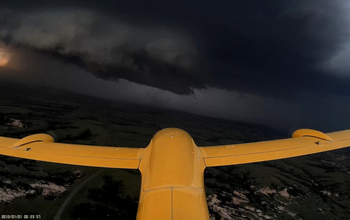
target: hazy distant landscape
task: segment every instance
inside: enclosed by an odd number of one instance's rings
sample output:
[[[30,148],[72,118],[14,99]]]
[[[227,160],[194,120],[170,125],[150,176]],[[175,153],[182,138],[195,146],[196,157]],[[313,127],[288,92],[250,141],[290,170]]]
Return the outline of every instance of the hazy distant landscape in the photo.
[[[177,127],[185,130],[191,135],[198,146],[204,146],[250,142],[282,138],[286,138],[289,134],[264,126],[204,117],[165,109],[161,109],[99,99],[52,89],[28,87],[17,90],[14,84],[2,84],[0,90],[0,136],[20,138],[37,133],[46,133],[53,136],[56,142],[110,146],[146,147],[154,134],[162,128]],[[205,179],[207,198],[212,219],[350,219],[350,154],[348,149],[314,155],[260,163],[205,169]],[[0,215],[40,215],[42,219],[53,219],[59,217],[63,219],[135,219],[141,178],[138,170],[109,169],[64,165],[0,156]]]

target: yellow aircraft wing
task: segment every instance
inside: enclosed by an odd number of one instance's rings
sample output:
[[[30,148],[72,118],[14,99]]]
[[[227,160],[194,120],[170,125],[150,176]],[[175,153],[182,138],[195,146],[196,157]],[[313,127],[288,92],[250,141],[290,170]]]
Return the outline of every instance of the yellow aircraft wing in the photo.
[[[294,132],[292,138],[279,140],[242,144],[205,147],[197,147],[190,135],[181,129],[169,128],[156,132],[147,148],[132,148],[106,147],[66,144],[53,143],[53,138],[45,134],[38,134],[19,139],[0,137],[0,154],[17,157],[52,162],[79,165],[103,167],[140,169],[142,178],[139,205],[137,219],[209,219],[204,183],[204,171],[206,167],[230,165],[272,160],[299,156],[337,149],[350,146],[350,130],[325,134],[318,131],[307,129],[301,129]]]
[[[10,156],[36,160],[59,163],[77,165],[100,167],[133,169],[138,169],[141,157],[144,150],[143,148],[106,147],[82,145],[68,144],[54,143],[52,136],[45,134],[36,134],[20,139],[0,137],[0,154]]]
[[[257,162],[294,157],[338,149],[350,146],[350,130],[328,133],[327,134],[317,131],[309,129],[299,129],[293,133],[292,138],[243,144],[202,147],[200,148],[204,161],[207,167],[208,167],[243,164]]]

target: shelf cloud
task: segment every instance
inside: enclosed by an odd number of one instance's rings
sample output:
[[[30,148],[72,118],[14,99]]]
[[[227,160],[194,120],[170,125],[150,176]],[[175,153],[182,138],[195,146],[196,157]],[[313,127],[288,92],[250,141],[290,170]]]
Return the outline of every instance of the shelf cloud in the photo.
[[[203,57],[199,53],[193,40],[183,32],[172,28],[150,27],[140,27],[113,19],[109,19],[95,12],[75,9],[71,10],[37,11],[23,14],[13,13],[3,13],[0,37],[9,44],[12,44],[51,54],[62,60],[76,64],[92,73],[96,76],[108,80],[117,80],[121,78],[127,80],[180,94],[191,94],[194,88],[200,89],[206,87],[205,82],[208,76]]]

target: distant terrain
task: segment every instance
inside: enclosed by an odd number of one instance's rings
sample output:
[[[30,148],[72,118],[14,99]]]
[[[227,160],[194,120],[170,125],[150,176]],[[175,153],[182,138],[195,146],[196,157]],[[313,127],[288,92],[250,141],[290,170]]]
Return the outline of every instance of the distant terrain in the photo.
[[[162,128],[177,127],[185,130],[191,135],[198,146],[205,146],[251,142],[282,138],[287,138],[289,134],[268,127],[240,122],[209,118],[170,110],[104,100],[47,88],[30,87],[19,90],[12,84],[0,84],[0,136],[20,138],[37,133],[46,133],[52,135],[57,142],[109,146],[146,147],[154,134]],[[205,174],[206,190],[211,219],[350,219],[350,149],[345,149],[326,153],[281,160],[250,164],[206,169]],[[42,219],[135,219],[141,178],[138,170],[106,169],[57,164],[0,156],[0,215],[32,215]]]

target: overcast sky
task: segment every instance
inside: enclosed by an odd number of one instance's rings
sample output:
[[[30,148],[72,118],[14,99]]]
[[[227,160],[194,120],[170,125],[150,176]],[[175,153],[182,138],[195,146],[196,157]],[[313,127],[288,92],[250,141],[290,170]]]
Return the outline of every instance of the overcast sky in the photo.
[[[0,80],[9,80],[53,87],[100,97],[174,109],[216,117],[266,124],[287,130],[306,127],[329,131],[350,128],[350,32],[350,2],[346,0],[296,0],[202,1],[97,1],[87,0],[37,1],[14,0],[0,2]]]

